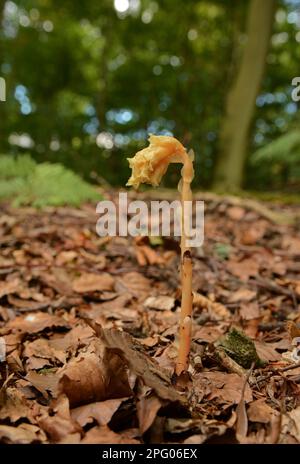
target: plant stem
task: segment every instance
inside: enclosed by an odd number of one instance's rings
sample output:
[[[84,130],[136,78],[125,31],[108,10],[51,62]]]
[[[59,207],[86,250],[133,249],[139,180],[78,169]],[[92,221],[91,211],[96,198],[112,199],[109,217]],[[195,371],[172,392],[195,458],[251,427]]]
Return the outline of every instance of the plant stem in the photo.
[[[189,246],[187,246],[187,238],[186,234],[188,229],[188,225],[189,217],[192,213],[192,209],[190,208],[192,199],[192,193],[190,185],[194,174],[192,158],[187,153],[186,155],[182,171],[181,197],[182,207],[182,225],[181,248],[181,272],[182,294],[179,335],[179,342],[178,357],[175,371],[177,375],[179,375],[188,369],[189,355],[191,342],[192,320],[192,306],[193,302],[192,283],[192,260]]]

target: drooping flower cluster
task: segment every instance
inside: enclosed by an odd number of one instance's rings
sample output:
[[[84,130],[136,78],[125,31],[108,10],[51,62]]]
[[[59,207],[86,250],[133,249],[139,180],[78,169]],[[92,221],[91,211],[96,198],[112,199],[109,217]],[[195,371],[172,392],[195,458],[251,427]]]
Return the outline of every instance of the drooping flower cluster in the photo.
[[[148,147],[136,153],[136,155],[132,158],[128,158],[129,164],[132,170],[132,174],[127,184],[129,186],[133,186],[134,188],[138,188],[140,184],[145,183],[151,184],[153,186],[158,186],[162,178],[166,172],[170,163],[178,163],[183,162],[186,151],[182,144],[176,139],[170,136],[160,136],[150,135],[149,140],[150,143]]]

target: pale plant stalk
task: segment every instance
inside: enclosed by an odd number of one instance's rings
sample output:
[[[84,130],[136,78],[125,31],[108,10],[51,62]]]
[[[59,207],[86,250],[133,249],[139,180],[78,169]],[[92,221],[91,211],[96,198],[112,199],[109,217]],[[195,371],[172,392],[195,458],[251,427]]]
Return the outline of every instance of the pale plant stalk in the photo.
[[[192,262],[190,249],[187,245],[186,226],[186,220],[187,214],[186,210],[187,202],[192,202],[192,193],[190,185],[193,178],[193,153],[189,155],[184,156],[182,172],[182,179],[180,183],[182,210],[182,224],[181,247],[181,278],[182,294],[179,333],[179,340],[178,357],[175,371],[177,375],[179,375],[188,369],[190,348],[191,344],[192,318],[193,295],[192,290]]]
[[[194,155],[192,151],[188,154],[183,146],[179,141],[172,137],[166,136],[157,136],[151,135],[149,139],[151,145],[137,153],[134,157],[129,159],[129,163],[132,170],[132,175],[128,181],[127,185],[138,188],[141,183],[148,183],[154,186],[158,186],[170,163],[182,163],[181,178],[179,185],[179,191],[181,192],[182,214],[181,223],[182,227],[181,240],[181,273],[182,295],[180,319],[179,332],[179,338],[178,359],[176,365],[175,372],[178,376],[183,372],[188,370],[191,340],[193,295],[192,290],[192,261],[190,249],[187,243],[188,237],[186,235],[188,228],[189,215],[193,212],[186,207],[191,206],[192,197],[191,184],[194,176],[193,161]]]

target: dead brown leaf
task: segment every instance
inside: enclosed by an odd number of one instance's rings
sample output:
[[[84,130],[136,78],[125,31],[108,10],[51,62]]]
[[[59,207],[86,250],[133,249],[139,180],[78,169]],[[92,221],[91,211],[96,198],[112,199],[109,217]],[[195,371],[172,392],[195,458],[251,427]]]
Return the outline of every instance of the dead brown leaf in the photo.
[[[66,435],[71,436],[69,435],[80,433],[82,430],[78,423],[73,420],[70,414],[69,405],[69,401],[65,395],[61,395],[58,399],[53,401],[49,408],[51,415],[50,415],[44,411],[42,415],[38,419],[38,424],[48,436],[52,442],[58,442],[64,439]]]
[[[230,295],[229,300],[230,303],[244,302],[248,302],[252,300],[256,297],[257,293],[256,291],[250,290],[249,289],[245,287],[241,287]]]
[[[256,276],[259,272],[259,265],[256,260],[249,258],[247,259],[243,259],[242,261],[230,260],[228,261],[227,266],[228,270],[235,276],[240,278],[242,281],[246,281],[252,276]]]
[[[39,408],[37,404],[35,406],[29,403],[26,399],[17,388],[11,387],[3,387],[0,392],[0,420],[8,419],[12,422],[16,422],[22,418],[28,418],[31,422],[35,422],[34,417],[38,412]],[[35,411],[32,410],[35,409]]]
[[[46,442],[46,435],[41,431],[39,427],[34,425],[24,423],[18,426],[19,427],[14,427],[6,425],[0,425],[0,440],[3,443],[26,444],[33,443],[37,443]]]
[[[144,306],[147,308],[163,311],[166,310],[170,310],[174,307],[175,303],[175,298],[167,296],[161,295],[162,296],[152,297],[148,297],[144,303]]]
[[[211,326],[204,326],[198,329],[197,327],[193,337],[194,339],[200,341],[209,342],[207,343],[212,343],[219,339],[222,334],[222,333],[217,327]]]
[[[229,310],[222,304],[211,300],[203,295],[200,294],[196,292],[193,292],[193,306],[199,308],[208,310],[208,311],[212,316],[215,320],[225,320],[229,319],[231,314]]]
[[[127,272],[122,278],[118,278],[116,282],[116,290],[122,292],[128,292],[133,295],[140,300],[144,300],[148,296],[152,289],[150,280],[145,277],[141,274],[137,272]]]
[[[208,371],[197,374],[197,380],[196,385],[199,382],[203,389],[209,389],[208,399],[213,400],[211,399],[218,398],[222,402],[233,404],[237,404],[239,403],[244,382],[244,378],[236,374],[229,374],[217,371]],[[248,383],[245,388],[245,392],[244,399],[246,403],[250,402],[252,399],[252,393]]]
[[[52,345],[50,340],[44,338],[41,338],[25,344],[24,357],[27,358],[26,365],[28,369],[39,369],[45,366],[45,365],[54,364],[58,362],[62,364],[66,363],[66,353],[63,351],[55,349]]]
[[[126,361],[126,363],[131,371],[138,377],[142,379],[145,385],[153,389],[161,399],[163,399],[171,401],[185,403],[185,398],[180,395],[171,384],[171,379],[168,373],[159,367],[159,366],[151,357],[146,354],[143,346],[126,333],[115,329],[101,329],[100,326],[94,325],[94,328],[108,350],[119,354],[120,358]]]
[[[96,420],[99,425],[106,425],[109,423],[113,416],[120,406],[127,398],[121,398],[117,399],[113,399],[92,403],[86,405],[80,406],[71,410],[71,415],[73,419],[77,422],[83,427],[88,424]]]
[[[249,226],[249,224],[245,229],[242,234],[241,239],[241,243],[245,245],[253,245],[257,243],[258,241],[262,239],[266,232],[268,226],[268,222],[263,220],[259,221],[257,221]]]
[[[241,207],[237,206],[233,206],[227,208],[226,212],[229,218],[235,221],[238,221],[242,219],[245,215],[245,209]]]
[[[250,421],[255,422],[263,423],[267,424],[271,421],[272,415],[276,413],[276,411],[269,406],[266,402],[264,398],[262,398],[257,400],[250,403],[248,410],[248,416]]]
[[[59,386],[62,392],[66,394],[72,407],[97,401],[105,400],[111,398],[121,398],[125,396],[131,396],[132,392],[128,382],[127,372],[124,364],[118,354],[111,352],[107,352],[100,340],[94,339],[79,355],[72,359],[62,368],[58,371],[59,379]]]
[[[110,274],[106,273],[97,274],[89,273],[83,273],[80,277],[76,278],[73,282],[73,290],[78,293],[84,293],[98,291],[108,291],[113,290],[114,286],[114,280]]]
[[[287,433],[291,435],[296,439],[299,444],[300,442],[300,406],[297,407],[297,408],[283,415],[282,420],[282,431],[283,433]]]
[[[14,319],[7,324],[7,327],[20,330],[22,332],[32,334],[37,333],[49,328],[58,327],[62,327],[66,328],[69,326],[68,322],[61,317],[41,312],[33,312],[35,313],[30,313],[25,316],[19,316]]]
[[[122,437],[122,433],[118,434],[109,429],[107,426],[100,426],[92,428],[88,431],[83,439],[80,443],[83,444],[138,444],[141,443],[137,440],[132,438]]]
[[[38,390],[45,398],[49,397],[48,393],[49,391],[54,398],[58,395],[58,384],[59,378],[57,374],[50,371],[46,373],[40,373],[40,374],[35,371],[29,371],[25,378],[28,382]]]
[[[243,319],[246,320],[250,320],[259,318],[261,315],[258,304],[257,302],[249,302],[251,303],[247,303],[241,304],[240,310],[240,314]]]
[[[18,278],[14,278],[14,279],[8,281],[0,282],[0,298],[4,297],[3,296],[11,294],[16,292],[20,287],[20,281]]]
[[[153,395],[149,396],[141,396],[141,397],[137,404],[137,413],[141,435],[143,435],[151,426],[158,412],[162,405],[162,402],[156,396]]]
[[[272,362],[277,361],[281,359],[281,355],[277,352],[271,344],[269,344],[259,341],[254,341],[257,353],[260,359],[268,362]]]

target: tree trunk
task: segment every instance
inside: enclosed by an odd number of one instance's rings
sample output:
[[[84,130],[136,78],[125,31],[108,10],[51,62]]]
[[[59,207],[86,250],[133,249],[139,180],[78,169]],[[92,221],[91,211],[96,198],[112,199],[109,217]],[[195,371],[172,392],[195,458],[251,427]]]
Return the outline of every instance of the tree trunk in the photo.
[[[216,166],[214,183],[213,187],[218,190],[232,191],[237,190],[242,186],[243,178],[243,174],[247,153],[248,136],[258,94],[262,80],[266,61],[272,28],[275,0],[251,0],[246,31],[248,37],[242,57],[236,80],[229,92],[226,103],[225,115],[220,133],[219,157]]]

